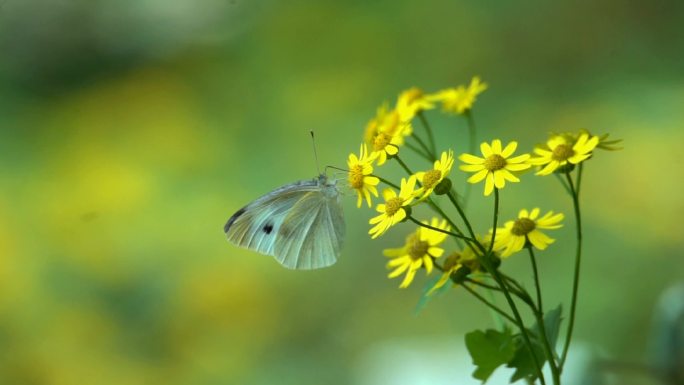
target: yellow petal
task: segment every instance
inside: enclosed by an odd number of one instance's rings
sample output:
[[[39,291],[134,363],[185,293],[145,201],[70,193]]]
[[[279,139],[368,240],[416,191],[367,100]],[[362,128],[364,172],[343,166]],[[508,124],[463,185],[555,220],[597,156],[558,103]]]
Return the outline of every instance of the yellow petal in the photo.
[[[505,185],[505,179],[503,173],[499,170],[500,171],[496,171],[493,173],[494,177],[494,183],[496,188],[501,189],[506,186]]]
[[[481,142],[480,148],[481,152],[485,158],[487,158],[493,154],[492,148],[487,142],[483,142],[482,144]]]
[[[489,171],[485,169],[482,169],[467,179],[468,184],[469,183],[477,183],[481,181],[488,175],[489,175]]]
[[[500,140],[498,139],[496,139],[492,141],[492,147],[491,145],[492,152],[495,154],[499,154],[499,156],[502,152],[502,144]]]
[[[485,185],[484,194],[485,196],[489,196],[493,192],[494,186],[494,176],[492,173],[488,173],[486,178]]]
[[[516,141],[512,141],[502,150],[501,155],[502,157],[507,158],[511,156],[515,151],[517,148],[518,143]]]
[[[459,160],[466,163],[471,164],[475,164],[482,165],[485,161],[485,159],[470,154],[464,153],[459,156]]]

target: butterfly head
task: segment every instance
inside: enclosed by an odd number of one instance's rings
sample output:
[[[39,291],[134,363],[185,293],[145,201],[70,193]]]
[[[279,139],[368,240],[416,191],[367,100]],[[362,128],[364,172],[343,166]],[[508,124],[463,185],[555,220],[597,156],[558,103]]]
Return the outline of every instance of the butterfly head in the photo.
[[[317,179],[318,186],[320,187],[322,193],[329,198],[333,198],[339,196],[339,191],[337,185],[337,180],[329,180],[326,174],[320,174]]]

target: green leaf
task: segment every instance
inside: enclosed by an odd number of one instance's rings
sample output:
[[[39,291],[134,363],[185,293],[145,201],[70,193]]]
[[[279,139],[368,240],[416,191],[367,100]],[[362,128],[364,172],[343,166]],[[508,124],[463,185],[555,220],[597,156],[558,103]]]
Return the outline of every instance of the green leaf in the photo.
[[[465,340],[466,346],[470,354],[474,365],[478,367],[473,373],[473,377],[486,382],[496,368],[509,362],[514,356],[516,348],[510,330],[500,331],[489,329],[485,331],[476,330],[465,335]]]
[[[561,313],[562,315],[562,306],[560,303],[556,308],[547,312],[544,318],[545,330],[550,344],[554,350],[558,339],[560,327],[562,320]]]
[[[537,369],[534,361],[534,357],[531,353],[522,335],[518,334],[514,336],[516,350],[513,358],[507,363],[507,367],[516,369],[510,380],[511,383],[524,378],[529,378],[534,381],[538,376]],[[537,338],[531,338],[532,349],[540,364],[542,367],[545,357],[544,350],[540,342],[535,339]]]
[[[427,283],[423,288],[421,296],[419,299],[414,311],[414,314],[419,314],[426,306],[429,301],[435,297],[440,295],[449,290],[453,286],[451,282],[447,282],[446,284],[429,295],[430,290],[437,282],[441,278],[441,274],[438,274],[430,279]]]
[[[536,355],[539,364],[543,367],[547,360],[546,352],[540,334],[539,324],[535,324],[532,328],[528,330],[534,356],[530,353],[530,350],[521,334],[517,334],[513,337],[515,341],[516,350],[513,358],[507,365],[507,367],[516,369],[510,380],[511,383],[524,378],[529,378],[533,380],[538,377],[537,370],[533,359]],[[544,317],[544,324],[547,338],[554,352],[558,337],[561,321],[562,308],[560,304],[556,309],[548,311]]]

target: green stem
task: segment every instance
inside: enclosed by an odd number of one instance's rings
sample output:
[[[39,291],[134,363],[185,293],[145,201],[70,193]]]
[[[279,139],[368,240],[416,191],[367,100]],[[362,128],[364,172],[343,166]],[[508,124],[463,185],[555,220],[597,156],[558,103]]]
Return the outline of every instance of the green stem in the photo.
[[[576,250],[574,271],[572,295],[570,314],[569,323],[563,350],[561,355],[560,364],[561,371],[562,371],[567,355],[574,327],[576,307],[578,294],[579,278],[581,261],[582,241],[582,235],[581,216],[578,191],[575,187],[569,173],[566,173],[566,178],[571,190],[576,222],[577,246]],[[580,181],[578,177],[578,185]]]
[[[413,173],[402,159],[397,155],[392,156],[400,165],[410,177]]]
[[[432,161],[431,160],[430,156],[423,152],[423,150],[422,150],[408,142],[405,142],[405,146],[409,149],[413,151],[423,158],[428,161]]]
[[[377,175],[371,174],[370,176],[376,177],[382,182],[388,185],[389,186],[399,190],[400,188],[400,187],[393,183]]]
[[[544,319],[542,314],[535,312],[535,316],[536,318],[540,336],[542,340],[551,371],[552,375],[553,383],[556,385],[560,385],[560,371],[558,366],[556,362],[555,354],[551,346],[547,336]]]
[[[540,284],[536,260],[532,245],[526,248],[528,248],[533,270],[536,289],[538,310],[534,312],[539,328],[539,333],[541,337],[552,374],[554,384],[559,385],[560,383],[560,372],[556,362],[556,357],[553,348],[549,342],[545,325]]]
[[[436,156],[437,153],[435,141],[431,128],[425,116],[421,110],[418,114],[419,118],[424,126],[428,136],[428,139],[430,143],[432,151],[432,155],[433,154]]]
[[[489,262],[489,257],[496,238],[496,231],[498,223],[499,201],[499,193],[498,188],[494,187],[495,197],[495,201],[492,238],[488,253],[481,259],[486,269],[494,278],[502,289],[505,297],[514,315],[516,323],[533,359],[538,378],[539,378],[542,385],[546,384],[540,363],[535,353],[529,336],[528,331],[525,327],[522,319],[516,305],[511,296],[507,285],[497,270],[492,267]]]
[[[422,227],[428,228],[428,229],[436,231],[459,238],[467,240],[470,240],[470,238],[463,236],[453,232],[435,227],[421,222],[411,216],[408,216],[407,219]]]
[[[497,313],[505,318],[515,325],[516,320],[504,311],[483,297],[474,290],[467,285],[463,284],[462,287],[479,300]]]
[[[554,174],[563,187],[566,192],[570,195],[572,195],[572,193],[569,187],[561,175],[557,173],[554,173]]]
[[[543,308],[541,292],[540,284],[537,265],[535,256],[532,245],[527,247],[529,252],[531,264],[532,266],[535,285],[536,289],[537,299],[537,305],[539,312],[544,313]]]
[[[429,149],[425,143],[417,134],[412,132],[411,137],[415,139],[418,143],[425,151],[430,157],[431,161],[435,161],[435,156],[433,152]]]

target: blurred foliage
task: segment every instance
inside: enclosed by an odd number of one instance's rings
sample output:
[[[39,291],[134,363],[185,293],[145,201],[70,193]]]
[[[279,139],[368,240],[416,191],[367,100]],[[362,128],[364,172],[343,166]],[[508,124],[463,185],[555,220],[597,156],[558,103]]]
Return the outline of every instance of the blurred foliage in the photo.
[[[658,293],[683,276],[681,223],[684,206],[680,174],[684,91],[684,3],[673,1],[629,2],[614,0],[564,2],[416,1],[345,2],[323,1],[75,1],[7,0],[0,3],[0,384],[237,384],[368,383],[368,352],[387,341],[424,337],[461,344],[463,331],[492,324],[488,314],[463,292],[442,294],[414,317],[419,288],[400,290],[387,278],[381,249],[399,244],[405,235],[399,230],[371,244],[366,234],[369,211],[355,210],[352,194],[346,203],[348,241],[340,262],[333,268],[312,272],[285,271],[269,258],[227,245],[221,230],[224,221],[243,204],[279,185],[316,175],[307,131],[316,129],[321,163],[343,166],[348,153],[357,149],[364,126],[379,104],[411,86],[434,90],[462,83],[479,74],[490,86],[474,109],[481,139],[520,140],[522,150],[544,140],[547,132],[584,128],[625,139],[625,151],[600,155],[588,165],[583,187],[587,245],[575,336],[620,358],[641,360],[652,308]],[[567,212],[571,207],[556,184],[530,177],[503,195],[503,216],[531,205]],[[570,300],[571,249],[560,246],[539,256],[545,289],[559,302]],[[431,113],[440,143],[462,153],[464,121]],[[483,214],[480,230],[487,228],[491,202],[478,198],[469,209]],[[526,272],[526,259],[511,259],[505,269]],[[557,244],[571,245],[572,231],[569,225]],[[450,378],[468,378],[469,370]]]

